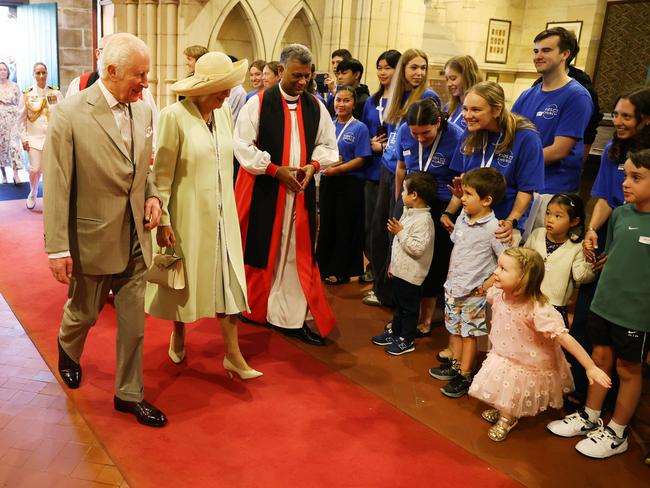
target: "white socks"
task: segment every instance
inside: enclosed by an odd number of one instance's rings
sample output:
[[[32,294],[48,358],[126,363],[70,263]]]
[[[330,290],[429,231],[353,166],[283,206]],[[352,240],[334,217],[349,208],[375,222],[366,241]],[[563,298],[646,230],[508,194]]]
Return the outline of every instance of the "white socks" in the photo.
[[[613,430],[616,435],[620,438],[624,438],[625,433],[626,425],[620,425],[616,423],[612,420],[610,420],[609,424],[608,422],[608,427]]]
[[[588,416],[590,422],[594,424],[598,423],[597,422],[600,417],[601,411],[599,410],[595,410],[588,408],[590,407],[585,407],[584,411]]]

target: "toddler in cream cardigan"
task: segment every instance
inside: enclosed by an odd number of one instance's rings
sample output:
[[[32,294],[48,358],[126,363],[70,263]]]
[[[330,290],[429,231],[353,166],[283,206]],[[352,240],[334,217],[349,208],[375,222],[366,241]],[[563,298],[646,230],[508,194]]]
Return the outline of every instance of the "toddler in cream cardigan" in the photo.
[[[524,247],[534,249],[544,258],[545,274],[541,287],[542,292],[548,297],[550,302],[562,315],[567,324],[566,306],[573,292],[575,285],[593,281],[595,277],[591,264],[586,260],[580,243],[584,237],[585,214],[584,205],[580,197],[574,194],[557,194],[552,197],[547,207],[544,221],[545,227],[535,229],[525,243]]]

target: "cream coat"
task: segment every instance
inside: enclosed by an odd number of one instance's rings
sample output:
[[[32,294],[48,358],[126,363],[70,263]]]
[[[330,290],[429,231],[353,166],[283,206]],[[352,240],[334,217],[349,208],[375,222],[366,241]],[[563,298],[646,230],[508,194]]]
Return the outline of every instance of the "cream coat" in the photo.
[[[555,306],[565,306],[571,297],[576,284],[589,283],[595,279],[595,275],[591,268],[591,264],[586,261],[582,249],[582,245],[568,240],[564,243],[548,257],[546,250],[546,228],[537,228],[531,233],[524,246],[538,252],[544,260],[546,271],[541,287],[542,292],[549,298],[551,304]]]
[[[155,181],[163,202],[161,225],[171,224],[177,240],[175,251],[184,258],[186,285],[185,290],[172,290],[152,284],[147,285],[145,308],[148,313],[162,319],[192,322],[204,317],[214,317],[219,313],[233,314],[247,309],[246,298],[246,284],[241,239],[233,187],[232,115],[228,104],[214,111],[216,140],[207,127],[194,103],[189,98],[162,109],[159,121],[154,171]],[[235,299],[237,306],[227,300],[225,307],[219,298],[231,292]],[[217,224],[221,218],[223,223],[220,240]],[[222,285],[230,280],[229,290],[224,290]],[[158,248],[154,237],[154,248]]]

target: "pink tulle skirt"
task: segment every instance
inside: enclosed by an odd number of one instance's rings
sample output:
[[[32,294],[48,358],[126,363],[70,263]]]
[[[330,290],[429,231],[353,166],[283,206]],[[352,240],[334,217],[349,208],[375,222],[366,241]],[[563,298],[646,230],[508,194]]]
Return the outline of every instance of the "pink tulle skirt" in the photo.
[[[557,358],[557,367],[553,369],[535,369],[521,364],[492,352],[487,357],[480,370],[473,379],[469,394],[508,415],[516,417],[533,416],[551,407],[557,409],[563,406],[563,395],[575,389],[569,365],[563,356]]]

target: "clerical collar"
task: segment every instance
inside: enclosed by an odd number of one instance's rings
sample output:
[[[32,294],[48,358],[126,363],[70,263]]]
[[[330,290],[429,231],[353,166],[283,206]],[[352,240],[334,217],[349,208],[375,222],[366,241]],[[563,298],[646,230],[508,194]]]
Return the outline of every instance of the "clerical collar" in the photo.
[[[279,88],[281,93],[283,97],[287,102],[291,102],[296,103],[300,97],[300,95],[293,96],[288,94],[282,90],[281,85],[279,85]]]

